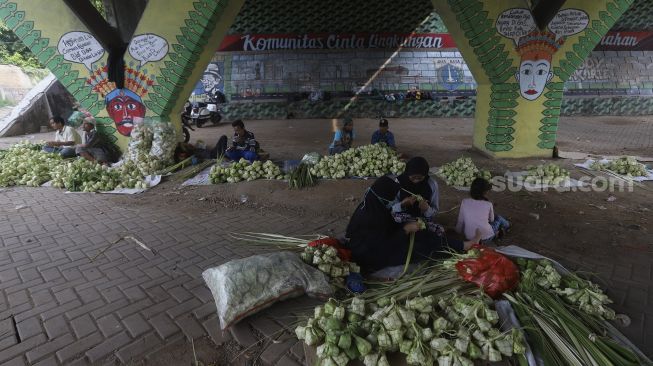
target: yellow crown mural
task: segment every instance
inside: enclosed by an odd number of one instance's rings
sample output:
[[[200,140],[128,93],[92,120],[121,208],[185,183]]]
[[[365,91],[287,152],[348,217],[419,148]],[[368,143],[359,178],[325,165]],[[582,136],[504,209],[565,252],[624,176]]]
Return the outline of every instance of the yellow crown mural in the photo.
[[[129,90],[142,99],[147,94],[149,89],[154,83],[154,77],[149,77],[146,72],[146,70],[135,69],[126,65],[125,68],[125,88]],[[87,80],[87,83],[92,87],[93,91],[105,97],[116,89],[115,83],[108,81],[108,66],[105,64],[93,72]]]

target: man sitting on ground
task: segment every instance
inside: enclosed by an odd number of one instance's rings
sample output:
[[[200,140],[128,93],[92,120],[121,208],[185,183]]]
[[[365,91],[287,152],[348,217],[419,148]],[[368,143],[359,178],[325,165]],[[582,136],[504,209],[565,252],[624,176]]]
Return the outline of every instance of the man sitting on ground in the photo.
[[[71,158],[76,156],[75,151],[75,145],[79,144],[81,141],[80,135],[70,126],[65,126],[63,117],[57,116],[53,116],[49,121],[50,126],[55,130],[55,140],[46,142],[42,150],[51,153],[59,153],[64,158]]]
[[[259,158],[258,154],[260,147],[258,142],[256,141],[253,133],[246,130],[242,120],[237,120],[232,123],[234,134],[232,141],[232,146],[227,149],[225,153],[226,157],[233,161],[237,161],[243,158],[251,162]]]
[[[335,131],[334,138],[328,149],[329,155],[333,155],[341,153],[351,148],[355,135],[353,128],[354,128],[354,123],[352,118],[346,117],[343,124],[342,128]]]
[[[391,148],[396,150],[396,146],[394,137],[393,133],[389,131],[388,126],[388,119],[381,119],[379,123],[379,129],[372,134],[371,144],[384,143]]]
[[[76,145],[75,149],[75,153],[87,160],[92,161],[96,161],[100,163],[104,163],[109,161],[107,150],[101,135],[100,135],[95,128],[95,121],[91,116],[84,119],[82,126],[83,131],[81,144]]]

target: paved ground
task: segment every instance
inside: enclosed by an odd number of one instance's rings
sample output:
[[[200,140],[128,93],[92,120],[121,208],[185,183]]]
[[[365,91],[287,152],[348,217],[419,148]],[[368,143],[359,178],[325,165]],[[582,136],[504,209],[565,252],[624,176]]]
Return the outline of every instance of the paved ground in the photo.
[[[228,241],[226,232],[254,227],[257,231],[294,234],[341,232],[355,202],[367,183],[360,181],[326,182],[311,190],[290,193],[279,182],[255,182],[238,185],[179,190],[168,182],[140,196],[117,196],[65,193],[51,188],[11,188],[0,191],[0,365],[111,365],[115,364],[190,365],[191,346],[187,340],[192,338],[204,365],[264,364],[301,365],[305,357],[300,344],[277,333],[283,324],[290,322],[292,309],[302,310],[311,304],[309,300],[286,302],[239,324],[230,335],[219,332],[212,298],[201,277],[202,270],[232,259],[249,255],[249,251]],[[653,352],[653,286],[653,242],[648,217],[653,209],[650,192],[641,189],[632,194],[616,194],[617,202],[605,203],[606,195],[508,194],[496,197],[495,204],[514,218],[517,226],[513,236],[516,243],[563,261],[568,267],[596,273],[615,301],[615,309],[631,316],[633,324],[622,331],[651,356]],[[325,123],[317,128],[314,121],[281,121],[266,130],[264,122],[250,123],[260,137],[284,127],[285,140],[268,138],[263,146],[283,157],[292,158],[297,151],[306,151],[330,127]],[[465,150],[470,121],[449,125],[453,120],[437,121],[425,120],[427,127],[437,131],[437,136],[426,137],[414,149],[422,149],[437,140],[438,148],[428,152],[429,161],[439,162],[450,157],[438,157],[448,148],[454,156]],[[590,137],[599,142],[600,152],[611,153],[630,140],[629,136],[645,133],[652,123],[626,120],[620,126],[622,139]],[[464,194],[442,186],[443,207],[453,207]],[[560,137],[567,136],[570,149],[577,150],[574,135],[582,125],[562,124]],[[634,151],[647,151],[650,147],[650,136],[629,145]],[[200,131],[206,140],[229,130],[223,126]],[[309,130],[317,130],[301,144],[293,139]],[[151,250],[144,249],[130,239],[115,241],[131,234]],[[309,209],[288,209],[296,201],[305,202]],[[374,121],[365,121],[357,126],[366,133]],[[241,193],[249,196],[248,204],[237,203]],[[412,121],[396,121],[394,126],[409,126]],[[250,348],[250,352],[242,353],[236,344]],[[275,342],[260,339],[281,336]],[[528,215],[538,213],[537,221]]]
[[[13,188],[0,193],[0,289],[0,365],[79,365],[104,361],[112,364],[116,359],[123,363],[159,350],[163,347],[187,337],[198,338],[207,334],[217,341],[222,338],[218,331],[213,300],[201,277],[202,270],[237,257],[245,256],[247,252],[229,245],[225,239],[226,230],[244,220],[254,221],[261,230],[289,232],[306,229],[318,232],[325,224],[317,220],[304,219],[300,224],[281,216],[246,209],[228,212],[193,212],[180,217],[179,213],[115,204],[108,195],[64,194],[58,190]],[[124,235],[132,235],[146,244],[152,251],[145,250],[132,241],[126,240],[111,244]]]

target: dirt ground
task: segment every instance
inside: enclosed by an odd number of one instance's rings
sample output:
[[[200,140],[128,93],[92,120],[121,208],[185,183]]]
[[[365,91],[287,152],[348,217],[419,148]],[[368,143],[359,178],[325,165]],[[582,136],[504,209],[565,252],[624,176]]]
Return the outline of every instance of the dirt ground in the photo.
[[[576,246],[594,239],[598,230],[608,230],[611,237],[625,235],[622,239],[635,243],[645,238],[649,228],[645,212],[653,208],[651,192],[653,184],[647,183],[642,187],[625,193],[595,192],[494,192],[492,198],[499,213],[512,218],[516,225],[510,237],[520,243],[533,241],[533,234],[541,241],[547,242],[556,236],[536,234],[541,232],[572,233]],[[209,186],[179,188],[165,183],[151,192],[156,194],[139,196],[138,199],[155,200],[160,204],[180,207],[182,203],[196,198],[192,209],[210,209],[214,207],[238,207],[242,197],[247,196],[247,206],[286,212],[290,215],[318,215],[325,218],[325,228],[337,232],[345,227],[328,227],[329,221],[339,221],[348,217],[371,182],[363,180],[325,180],[315,187],[299,191],[290,191],[284,182],[270,181],[259,181]],[[401,152],[410,156],[423,155],[434,167],[464,155],[472,157],[478,166],[491,170],[494,175],[502,175],[506,170],[517,171],[531,164],[541,164],[545,159],[518,159],[494,160],[471,149],[471,119],[425,119],[420,120],[393,120],[391,126]],[[263,148],[270,153],[273,160],[299,159],[309,150],[324,153],[332,136],[330,120],[280,120],[276,121],[247,121],[247,128],[255,133]],[[441,195],[441,210],[448,211],[457,206],[468,193],[452,189],[439,180]],[[223,125],[199,129],[193,132],[191,142],[202,138],[210,147],[221,134],[231,134],[231,126]],[[359,145],[366,143],[376,124],[375,120],[357,119],[355,127]],[[559,159],[555,162],[570,170],[573,178],[579,178],[586,174],[573,166],[576,160]],[[561,147],[566,146],[568,151],[580,151],[574,149],[575,136],[561,133]],[[450,225],[454,223],[458,211],[454,210],[440,216],[439,220]],[[634,146],[629,149],[630,154],[653,155],[653,150]],[[641,122],[642,116],[635,119],[621,118],[620,126]],[[596,153],[618,154],[620,149],[608,146]],[[642,230],[622,229],[634,224],[640,225]],[[607,139],[611,138],[594,132],[594,139]],[[155,197],[162,194],[170,198],[160,201]],[[590,223],[612,223],[609,225],[590,225]],[[611,202],[606,201],[611,195],[617,198]],[[539,215],[539,220],[535,219],[531,213]],[[543,246],[555,248],[554,244]]]
[[[555,254],[561,246],[566,250],[582,252],[591,248],[606,255],[627,247],[635,251],[651,252],[653,243],[648,213],[653,209],[653,181],[631,192],[493,192],[491,198],[495,204],[495,211],[512,219],[515,225],[506,242],[536,248],[544,254]],[[264,181],[182,188],[165,183],[148,193],[135,199],[176,209],[203,210],[207,211],[238,207],[243,196],[247,197],[246,206],[286,213],[289,218],[315,214],[325,219],[325,230],[329,233],[341,234],[344,230],[343,224],[353,211],[371,181],[359,180],[325,180],[315,187],[299,191],[290,191],[284,182]],[[531,164],[541,164],[543,159],[519,159],[493,160],[471,149],[472,119],[430,119],[412,120],[392,120],[390,128],[395,134],[400,151],[410,156],[423,155],[432,166],[438,166],[464,155],[472,157],[478,166],[491,170],[494,175],[501,175],[507,170],[520,170]],[[306,152],[315,151],[323,154],[332,137],[332,124],[330,120],[287,120],[265,121],[247,121],[246,127],[254,132],[262,147],[270,153],[273,160],[300,159]],[[454,225],[457,214],[456,206],[467,196],[466,192],[458,191],[438,180],[440,187],[441,211],[448,211],[437,218],[443,224]],[[192,132],[191,142],[201,138],[211,147],[222,134],[231,135],[232,128],[228,123],[212,127],[205,127]],[[376,119],[356,119],[357,144],[365,144],[376,127]],[[582,151],[574,147],[588,143],[575,141],[574,133],[565,134],[563,125],[559,144],[568,151]],[[623,128],[629,125],[641,123],[653,124],[650,119],[621,117],[606,120]],[[560,159],[556,163],[570,170],[573,178],[579,178],[586,174],[573,167],[574,160]],[[619,154],[621,149],[606,145],[602,150],[594,149],[593,153],[608,154]],[[651,149],[632,146],[628,153],[653,156]],[[594,140],[609,140],[612,135],[603,133],[598,128],[591,133]],[[134,197],[116,197],[120,200],[132,200]],[[613,196],[617,199],[608,203],[609,196]]]

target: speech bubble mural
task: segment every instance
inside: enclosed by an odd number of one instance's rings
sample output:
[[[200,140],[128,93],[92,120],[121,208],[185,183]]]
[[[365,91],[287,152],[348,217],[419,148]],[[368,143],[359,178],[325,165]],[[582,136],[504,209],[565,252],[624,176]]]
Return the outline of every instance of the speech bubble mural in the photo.
[[[134,37],[131,41],[128,49],[131,56],[140,62],[141,67],[148,62],[153,62],[158,61],[164,58],[168,52],[169,47],[167,41],[163,38],[154,34],[143,34]]]
[[[586,29],[589,23],[589,16],[585,11],[578,9],[564,9],[556,14],[549,24],[548,27],[551,32],[555,34],[557,39],[561,37],[565,37],[579,33]]]
[[[83,64],[90,72],[92,69],[92,64],[103,57],[105,50],[93,35],[87,32],[73,31],[65,34],[61,37],[58,43],[58,52],[62,55],[64,59],[71,62]]]
[[[520,38],[525,36],[536,28],[536,25],[530,10],[525,8],[513,8],[507,10],[500,14],[496,21],[496,28],[499,34],[511,39],[515,42],[517,46]]]

